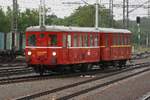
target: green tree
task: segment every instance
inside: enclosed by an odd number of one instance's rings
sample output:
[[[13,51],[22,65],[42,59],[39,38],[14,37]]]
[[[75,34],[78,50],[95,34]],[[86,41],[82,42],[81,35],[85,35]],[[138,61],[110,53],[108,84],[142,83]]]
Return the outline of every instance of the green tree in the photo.
[[[38,25],[39,21],[38,18],[39,20],[38,15],[38,11],[36,10],[25,9],[27,10],[24,12],[19,12],[18,19],[18,29],[21,31],[25,31],[26,28],[30,26],[33,26]]]
[[[0,8],[0,31],[3,32],[9,32],[11,28],[11,19],[10,18],[11,14],[8,12],[10,12],[10,8],[8,6],[8,9],[6,13],[1,9],[3,8]]]
[[[64,18],[64,22],[63,20],[64,25],[69,26],[73,26],[88,27],[94,27],[95,23],[95,6],[93,5],[85,5],[87,6],[80,7],[73,12],[69,17]],[[112,15],[110,15],[109,11],[110,10],[105,8],[105,7],[98,5],[100,6],[99,15],[99,26],[102,27],[110,27],[110,22],[112,19]],[[114,20],[113,19],[114,27],[119,27],[120,25]]]

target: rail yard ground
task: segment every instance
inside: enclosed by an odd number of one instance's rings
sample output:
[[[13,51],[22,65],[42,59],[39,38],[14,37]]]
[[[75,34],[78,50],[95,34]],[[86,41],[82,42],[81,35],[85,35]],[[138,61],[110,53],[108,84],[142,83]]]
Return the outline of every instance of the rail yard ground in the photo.
[[[76,100],[134,100],[138,99],[141,100],[148,96],[150,91],[150,86],[149,88],[150,80],[150,71],[147,71],[129,78],[114,83],[103,87],[102,88],[98,88],[92,91],[91,91],[73,98]],[[108,74],[108,71],[106,74],[105,72],[103,73],[89,74],[79,75],[71,77],[65,77],[61,78],[61,77],[44,80],[31,81],[27,82],[11,83],[13,84],[0,85],[0,100],[4,100],[17,99],[21,98],[25,96],[34,94],[38,93],[42,93],[43,91],[47,91],[55,89],[59,87],[61,87],[65,86],[79,82],[84,81]],[[71,94],[74,89],[72,91],[70,90],[69,89],[66,93],[64,89],[62,92],[59,92],[63,94],[56,93],[55,95],[55,92],[47,95],[44,95],[38,98],[33,98],[36,100],[50,100],[55,99],[64,94],[64,95],[68,95]],[[134,60],[131,62],[134,63],[134,64],[148,62],[150,61],[150,56],[149,58]],[[128,75],[127,74],[132,72],[134,73],[138,70],[135,70],[124,74]],[[88,86],[83,84],[81,84],[83,85],[82,88],[84,88]],[[110,78],[106,79],[104,80],[110,80],[108,79]],[[91,86],[89,85],[88,85],[89,87]]]
[[[124,80],[108,86],[104,88],[99,90],[100,89],[98,89],[92,93],[88,93],[85,97],[85,94],[83,98],[83,96],[78,98],[79,99],[75,98],[78,100],[80,99],[87,100],[145,100],[143,99],[147,96],[150,96],[149,91],[150,93],[150,80],[149,82],[150,78],[150,70],[149,72],[143,73],[134,77]]]

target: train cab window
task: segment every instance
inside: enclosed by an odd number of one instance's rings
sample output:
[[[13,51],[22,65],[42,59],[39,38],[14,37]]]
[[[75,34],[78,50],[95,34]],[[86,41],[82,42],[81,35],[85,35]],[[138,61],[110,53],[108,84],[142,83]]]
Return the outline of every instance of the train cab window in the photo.
[[[105,34],[105,46],[108,47],[108,34]]]
[[[77,47],[78,45],[78,38],[77,34],[74,34],[74,40],[73,44],[74,42],[74,47]]]
[[[49,34],[49,38],[50,38],[49,42],[49,46],[57,46],[57,35],[55,34]]]
[[[63,47],[66,47],[67,41],[66,42],[67,39],[66,34],[63,34]]]
[[[87,47],[88,45],[88,34],[84,34],[84,46]]]
[[[36,46],[36,35],[34,34],[30,35],[29,34],[28,41],[28,45],[31,46]]]
[[[94,37],[93,39],[93,34],[90,34],[90,40],[89,38],[90,42],[90,46],[93,46],[93,41]]]

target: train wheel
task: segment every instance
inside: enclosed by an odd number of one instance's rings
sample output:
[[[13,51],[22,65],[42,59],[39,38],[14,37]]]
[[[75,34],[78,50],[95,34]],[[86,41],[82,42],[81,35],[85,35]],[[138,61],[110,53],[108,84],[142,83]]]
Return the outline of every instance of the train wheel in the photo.
[[[119,65],[121,68],[126,67],[126,61],[121,61],[120,60]]]
[[[44,68],[40,68],[39,72],[40,76],[43,76],[44,72]]]
[[[92,68],[92,64],[82,64],[80,68],[80,71],[83,72],[87,72],[88,71]]]
[[[70,67],[70,72],[72,72],[72,73],[76,72],[76,68],[73,66]]]
[[[44,73],[44,68],[40,67],[33,67],[33,68],[35,72],[40,74],[41,77]]]
[[[108,68],[108,66],[103,65],[99,67],[102,68],[100,69],[104,70]]]

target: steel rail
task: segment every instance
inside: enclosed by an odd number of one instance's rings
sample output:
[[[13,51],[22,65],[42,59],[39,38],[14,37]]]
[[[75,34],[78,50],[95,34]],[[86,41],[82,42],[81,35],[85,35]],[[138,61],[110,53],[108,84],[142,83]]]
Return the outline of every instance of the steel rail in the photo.
[[[136,66],[128,68],[129,69],[122,70],[118,72],[113,72],[113,73],[102,76],[96,77],[88,80],[75,83],[61,87],[50,90],[45,91],[37,93],[36,93],[29,95],[17,98],[15,99],[18,100],[28,100],[37,98],[43,96],[50,94],[59,92],[67,89],[75,87],[81,85],[92,82],[98,80],[99,80],[112,76],[125,72],[141,68],[148,67],[150,64],[150,63],[143,63],[141,64],[137,64]],[[64,98],[68,98],[72,97],[71,98],[79,94],[80,93],[76,93],[76,94],[69,95],[61,98],[58,98],[58,100],[60,99],[60,100]],[[92,90],[98,87],[100,86],[98,86],[96,87],[91,88]],[[85,93],[83,92],[88,90],[82,90],[84,91],[80,91],[81,94],[82,92]],[[112,82],[114,82],[118,80],[120,80],[122,79],[118,79],[114,81]],[[133,75],[129,75],[131,76],[129,77],[133,76],[135,75]],[[137,74],[134,74],[136,75],[139,74],[138,72]],[[126,78],[128,77],[124,77],[124,79]],[[106,85],[109,83],[105,83]]]

